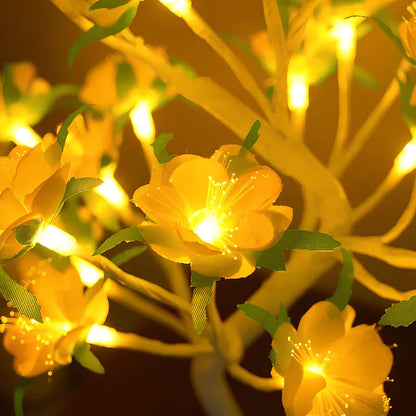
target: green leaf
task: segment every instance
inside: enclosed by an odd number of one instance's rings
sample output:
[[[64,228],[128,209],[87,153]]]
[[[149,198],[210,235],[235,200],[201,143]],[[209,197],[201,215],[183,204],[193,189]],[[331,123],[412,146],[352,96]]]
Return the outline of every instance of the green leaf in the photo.
[[[258,132],[261,126],[261,122],[258,120],[256,120],[251,127],[249,132],[244,140],[242,144],[242,147],[248,151],[250,151],[255,144],[259,137],[259,136]]]
[[[136,257],[146,251],[147,247],[147,246],[143,245],[142,246],[132,247],[125,250],[120,253],[117,254],[111,258],[111,260],[115,265],[120,266],[126,263],[133,258]]]
[[[19,89],[14,85],[13,80],[13,64],[9,64],[5,66],[2,76],[2,83],[3,81],[2,91],[4,103],[8,106],[19,100],[21,96]]]
[[[179,67],[182,71],[187,77],[192,79],[197,77],[197,73],[195,69],[187,62],[185,60],[177,59],[173,59],[170,61],[173,66]]]
[[[285,260],[282,248],[277,244],[269,249],[261,251],[255,251],[251,253],[256,261],[256,267],[261,268],[259,267],[264,267],[274,271],[286,271],[285,264]]]
[[[416,106],[410,103],[413,92],[416,85],[410,78],[408,73],[405,73],[406,81],[402,82],[399,78],[398,80],[400,88],[400,95],[399,95],[401,106],[401,111],[404,119],[407,125],[411,128],[416,125]]]
[[[48,263],[53,267],[59,271],[63,272],[70,264],[70,259],[68,256],[64,256],[39,244],[35,244],[37,245],[33,249],[33,253],[40,257],[44,259],[48,259]]]
[[[278,6],[284,32],[287,35],[289,27],[290,13],[290,7],[294,7],[298,8],[303,4],[299,1],[293,0],[276,0]]]
[[[102,27],[96,24],[90,29],[82,34],[72,47],[68,55],[69,67],[72,70],[73,61],[80,51],[88,45],[94,41],[103,39],[109,36],[114,35],[118,33],[127,27],[131,24],[137,12],[138,5],[127,10],[114,24],[107,27]]]
[[[416,321],[416,296],[412,296],[409,300],[402,301],[399,303],[392,304],[390,308],[386,309],[385,314],[381,318],[378,323],[380,325],[388,325],[392,326],[396,328],[402,326],[407,327],[411,324]]]
[[[72,177],[66,186],[66,189],[60,204],[55,214],[55,217],[62,208],[66,201],[74,196],[79,194],[90,190],[102,184],[104,182],[100,179],[91,177],[77,178]]]
[[[304,250],[327,251],[331,251],[337,247],[341,246],[341,243],[328,234],[303,230],[287,230],[277,244],[283,249],[299,249]]]
[[[269,358],[273,366],[277,365],[276,364],[276,357],[277,359],[276,353],[273,348],[270,351],[268,358]]]
[[[246,316],[252,319],[260,324],[270,335],[273,338],[279,325],[278,319],[275,316],[265,309],[259,306],[247,302],[244,304],[240,304],[236,306],[243,311]]]
[[[77,343],[74,349],[73,353],[73,357],[77,360],[80,365],[89,370],[99,374],[104,374],[105,372],[104,368],[96,356],[92,353],[90,349],[90,345],[84,341]]]
[[[89,9],[90,10],[105,9],[112,9],[126,4],[131,0],[98,0],[97,2],[92,5]]]
[[[335,6],[347,5],[357,3],[362,3],[366,1],[367,0],[331,0],[332,5]]]
[[[151,145],[153,146],[153,149],[155,156],[159,163],[166,163],[170,161],[172,159],[178,155],[170,155],[167,153],[166,146],[169,141],[173,138],[172,134],[161,133],[155,140]]]
[[[345,249],[341,248],[342,255],[343,259],[343,266],[340,274],[338,284],[332,296],[326,300],[333,303],[342,312],[348,304],[352,293],[351,287],[354,279],[354,267],[352,259],[349,253]]]
[[[89,104],[86,104],[81,107],[73,112],[66,118],[61,127],[58,133],[57,138],[57,142],[60,146],[63,151],[65,144],[68,133],[68,129],[74,119],[80,114],[93,105]]]
[[[25,245],[31,245],[35,236],[43,222],[42,220],[31,220],[29,224],[22,224],[17,227],[16,227],[15,231],[16,239],[20,244]]]
[[[19,377],[18,385],[16,387],[14,393],[14,408],[15,416],[24,416],[23,405],[23,400],[27,390],[32,383],[35,379],[36,378],[29,378]]]
[[[35,295],[31,293],[24,287],[19,284],[8,275],[0,265],[0,292],[7,301],[11,302],[14,307],[18,309],[20,313],[30,319],[34,319],[39,322],[43,323],[41,312],[41,306],[37,303],[37,299]]]
[[[121,62],[117,65],[116,72],[116,89],[117,97],[121,100],[127,97],[132,89],[137,85],[137,81],[136,76],[132,67],[127,61],[123,61],[125,62]]]
[[[380,85],[378,80],[377,79],[377,78],[360,66],[358,65],[354,65],[353,70],[353,78],[359,83],[365,87],[369,89],[374,89],[372,90],[378,89]]]
[[[353,15],[348,17],[349,18],[359,17],[360,18],[365,18],[373,20],[379,27],[383,32],[392,42],[397,49],[401,54],[412,66],[416,66],[416,60],[410,57],[406,54],[405,49],[401,42],[400,37],[396,35],[397,31],[394,27],[394,29],[384,22],[378,17],[374,16]]]
[[[191,314],[194,326],[194,327],[198,333],[202,333],[204,328],[207,317],[206,313],[206,309],[211,300],[213,285],[215,281],[220,280],[220,277],[215,277],[205,276],[196,272],[192,270],[191,279],[191,287],[194,287],[191,303]]]
[[[137,227],[131,227],[124,229],[120,230],[111,236],[102,243],[96,250],[93,254],[93,256],[102,254],[103,253],[118,245],[122,242],[142,241],[143,242],[145,241],[141,235]]]
[[[284,303],[280,301],[279,304],[279,313],[277,321],[278,327],[282,324],[285,323],[290,323],[291,321],[291,320],[288,315],[288,313],[286,307]]]

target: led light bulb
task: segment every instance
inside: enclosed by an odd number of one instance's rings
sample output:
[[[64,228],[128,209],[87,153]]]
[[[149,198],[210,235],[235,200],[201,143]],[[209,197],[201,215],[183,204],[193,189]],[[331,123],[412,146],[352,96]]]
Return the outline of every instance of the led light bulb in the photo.
[[[155,128],[149,102],[145,101],[139,101],[134,109],[130,113],[130,117],[133,127],[135,133],[138,138],[145,143],[150,144],[154,141],[155,135]]]
[[[115,165],[111,164],[101,169],[100,173],[100,177],[103,181],[102,184],[95,188],[95,192],[96,192],[103,197],[112,205],[118,208],[122,208],[128,206],[128,198],[123,189],[114,178]]]
[[[116,344],[117,336],[117,331],[114,329],[106,326],[94,324],[90,329],[88,335],[86,339],[87,343],[90,343],[98,345],[103,345],[108,347]]]
[[[337,39],[337,43],[338,53],[339,57],[344,59],[351,58],[355,54],[356,40],[356,31],[354,26],[351,22],[343,20],[336,23],[331,33],[332,36]]]
[[[407,174],[411,171],[416,167],[416,138],[414,138],[408,143],[407,143],[399,155],[395,158],[395,167],[398,172],[403,175]]]
[[[191,1],[189,0],[160,0],[160,2],[171,10],[172,12],[181,17],[187,14],[189,11],[191,7]]]
[[[306,110],[309,105],[309,87],[307,81],[306,76],[302,75],[292,75],[288,77],[288,106],[291,111],[298,110]]]
[[[98,281],[104,277],[104,272],[86,261],[76,256],[71,256],[71,261],[72,265],[76,268],[83,284],[88,287],[92,287]]]
[[[30,147],[34,147],[41,142],[40,138],[30,127],[22,125],[15,125],[10,129],[10,133],[14,141],[17,145],[21,145]]]
[[[52,225],[48,225],[44,228],[39,230],[37,234],[34,239],[34,243],[38,243],[62,255],[67,256],[73,254],[77,251],[77,243],[75,238],[69,234]]]

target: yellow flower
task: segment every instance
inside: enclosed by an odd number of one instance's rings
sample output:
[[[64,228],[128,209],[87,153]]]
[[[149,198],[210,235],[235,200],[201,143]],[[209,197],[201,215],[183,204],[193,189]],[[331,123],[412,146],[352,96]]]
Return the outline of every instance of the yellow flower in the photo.
[[[1,214],[0,221],[0,259],[11,258],[23,248],[15,238],[15,230],[17,226],[35,219],[49,221],[57,209],[64,194],[69,170],[69,164],[61,166],[60,162],[61,150],[53,135],[46,135],[43,142],[33,148],[18,146],[12,149],[8,156],[0,157],[0,210]]]
[[[83,102],[94,104],[96,108],[102,111],[111,111],[116,115],[120,115],[125,113],[133,108],[139,100],[145,100],[150,103],[150,107],[154,107],[160,100],[158,92],[150,87],[156,77],[154,71],[146,64],[134,57],[125,57],[113,54],[109,56],[102,62],[93,67],[87,74],[84,84],[81,89],[80,96]],[[117,93],[117,71],[120,65],[127,62],[133,70],[137,84],[131,88],[126,95],[120,98]]]
[[[392,367],[393,358],[389,347],[383,344],[375,326],[361,325],[351,328],[356,313],[349,305],[341,312],[334,304],[324,301],[313,305],[302,318],[296,331],[290,323],[284,323],[277,329],[272,345],[277,355],[275,370],[284,378],[283,403],[287,416],[325,416],[330,414],[336,416],[383,416],[389,412],[389,400],[384,393],[383,386]]]
[[[121,143],[121,135],[115,135],[114,128],[114,116],[109,114],[102,118],[95,118],[89,114],[85,115],[78,115],[73,121],[68,129],[68,134],[65,147],[62,156],[62,163],[70,162],[70,177],[100,177],[101,162],[103,155],[112,159],[117,159],[117,149]]]
[[[84,287],[75,269],[71,266],[66,267],[63,271],[59,271],[47,260],[40,260],[36,255],[29,253],[24,257],[23,273],[30,276],[31,282],[30,290],[36,295],[41,308],[43,323],[31,320],[22,315],[11,313],[11,317],[2,317],[1,329],[5,332],[3,339],[3,344],[6,350],[14,356],[13,366],[18,375],[30,378],[51,371],[58,366],[69,364],[72,360],[72,353],[77,342],[85,340],[92,325],[104,323],[108,312],[108,299],[102,287],[96,286],[84,291]]]
[[[36,76],[36,68],[32,63],[26,62],[21,62],[10,65],[11,82],[16,89],[19,96],[11,103],[6,103],[2,93],[3,89],[3,85],[0,79],[0,139],[7,140],[15,140],[19,141],[19,130],[23,129],[28,125],[33,125],[39,121],[40,108],[38,108],[40,104],[36,102],[36,98],[48,94],[51,90],[50,84],[42,78]],[[37,138],[31,140],[36,143]]]
[[[209,159],[193,155],[181,155],[166,163],[153,168],[150,183],[139,188],[134,194],[133,201],[152,219],[139,225],[142,236],[159,255],[176,262],[191,264],[192,269],[204,275],[232,278],[246,277],[254,271],[255,263],[248,251],[266,249],[279,239],[292,220],[292,211],[290,207],[272,205],[282,190],[281,180],[275,172],[266,166],[258,166],[253,156],[245,151],[240,154],[241,146],[229,145],[220,147]]]
[[[403,19],[404,21],[400,24],[398,29],[400,38],[405,49],[407,55],[416,60],[416,2],[414,2],[406,8],[411,14],[410,20]]]

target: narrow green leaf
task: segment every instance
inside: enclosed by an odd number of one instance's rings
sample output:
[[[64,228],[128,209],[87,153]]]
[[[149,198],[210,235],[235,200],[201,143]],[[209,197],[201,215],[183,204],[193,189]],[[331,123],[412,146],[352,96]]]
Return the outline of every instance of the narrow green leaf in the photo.
[[[274,271],[286,271],[285,264],[285,260],[282,248],[277,244],[269,249],[261,251],[257,251],[251,252],[256,261],[256,267],[261,268],[259,267],[264,267]]]
[[[21,98],[20,90],[14,85],[13,80],[13,64],[9,64],[5,66],[2,76],[2,83],[3,81],[2,91],[4,103],[8,106],[17,101]]]
[[[341,246],[341,243],[328,234],[303,230],[287,230],[277,244],[283,249],[299,249],[304,250],[327,251],[331,251],[337,247]]]
[[[7,301],[11,302],[14,307],[18,309],[20,313],[30,319],[34,319],[42,324],[41,306],[37,303],[37,299],[35,295],[31,293],[24,287],[19,284],[8,275],[0,265],[0,292]]]
[[[252,319],[260,324],[270,335],[273,338],[277,329],[279,325],[278,319],[275,316],[265,309],[259,306],[247,302],[244,304],[240,304],[236,306],[243,311],[246,316]]]
[[[249,132],[244,140],[242,144],[242,147],[248,151],[250,151],[255,144],[259,137],[259,136],[258,132],[261,126],[261,122],[258,120],[256,120],[251,127]]]
[[[380,85],[379,82],[375,76],[370,73],[360,66],[355,64],[353,68],[353,78],[359,83],[365,87],[369,89],[374,89],[372,90],[378,89]]]
[[[409,300],[402,301],[399,303],[392,304],[390,308],[386,309],[385,314],[381,318],[378,323],[380,325],[389,325],[395,327],[395,328],[403,326],[403,327],[407,327],[411,324],[416,321],[416,296],[412,296]]]
[[[33,240],[33,239],[38,231],[43,222],[42,220],[31,220],[29,224],[22,224],[17,227],[16,227],[15,231],[16,239],[20,244],[25,245],[31,245]]]
[[[147,247],[147,246],[143,245],[142,246],[132,247],[125,250],[112,257],[111,260],[115,265],[120,266],[126,263],[135,257],[136,257],[146,251]]]
[[[133,88],[137,85],[137,81],[136,76],[132,67],[127,61],[123,61],[125,62],[121,62],[117,65],[116,72],[116,93],[118,98],[122,100],[127,97]]]
[[[291,321],[288,315],[288,313],[286,307],[284,303],[280,301],[279,304],[279,313],[277,321],[278,327],[282,324],[285,323],[290,323]]]
[[[173,138],[172,134],[161,133],[155,140],[151,145],[153,146],[153,149],[155,156],[159,163],[166,163],[170,161],[172,159],[178,155],[170,155],[167,153],[166,146],[169,141]]]
[[[348,304],[352,293],[351,287],[353,282],[354,276],[354,267],[352,259],[349,253],[345,249],[341,248],[342,255],[343,259],[343,265],[342,269],[340,273],[339,280],[336,288],[333,294],[327,301],[332,302],[342,312]]]
[[[90,177],[80,178],[76,178],[72,177],[66,186],[66,189],[60,204],[55,214],[55,217],[62,208],[66,201],[74,196],[79,194],[90,190],[102,184],[103,183],[102,179]]]
[[[70,259],[68,256],[64,256],[37,243],[33,250],[34,253],[41,258],[48,259],[48,263],[53,267],[59,271],[64,272],[66,268],[70,265]]]
[[[401,54],[412,66],[416,66],[416,60],[410,57],[406,54],[405,49],[401,42],[400,37],[395,34],[397,31],[390,27],[378,17],[374,16],[353,15],[348,17],[349,18],[359,17],[360,18],[365,18],[373,20],[379,27],[383,32],[392,42],[397,49]]]
[[[130,227],[125,229],[120,230],[111,236],[102,243],[96,250],[93,254],[93,256],[102,254],[107,251],[121,243],[121,242],[144,241],[144,240],[139,231],[138,227]]]
[[[201,287],[212,286],[213,283],[221,279],[222,278],[218,277],[205,276],[193,270],[192,269],[191,278],[191,287]]]
[[[24,416],[23,405],[23,400],[27,390],[32,383],[35,379],[36,378],[29,378],[19,377],[18,384],[15,389],[14,394],[14,408],[15,416]]]
[[[107,27],[102,27],[97,24],[87,31],[82,34],[72,47],[70,51],[68,56],[69,68],[72,70],[73,61],[80,51],[88,45],[94,41],[103,39],[109,36],[114,35],[118,33],[127,27],[131,24],[137,12],[138,5],[127,10],[114,24]]]
[[[96,356],[91,352],[89,344],[83,341],[77,343],[74,349],[73,353],[73,357],[78,361],[80,365],[89,370],[99,374],[104,374],[105,372],[104,368]]]
[[[123,5],[128,3],[131,0],[98,0],[97,2],[92,5],[89,9],[89,10],[106,9],[112,9]]]
[[[276,353],[273,348],[270,350],[269,357],[269,358],[273,366],[275,366],[276,362]]]
[[[61,127],[58,133],[57,138],[57,142],[60,146],[63,151],[65,144],[68,133],[68,129],[74,119],[80,114],[93,105],[89,104],[86,104],[81,107],[73,112],[66,118]]]

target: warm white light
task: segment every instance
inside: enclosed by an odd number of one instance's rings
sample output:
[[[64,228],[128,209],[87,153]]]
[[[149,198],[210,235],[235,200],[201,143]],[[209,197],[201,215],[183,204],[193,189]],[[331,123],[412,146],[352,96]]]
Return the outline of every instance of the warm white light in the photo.
[[[48,225],[43,229],[41,229],[38,233],[35,238],[35,243],[38,243],[62,255],[67,256],[73,254],[77,251],[77,243],[75,238],[69,234],[52,225]]]
[[[14,141],[17,145],[21,145],[30,147],[34,147],[41,142],[40,138],[30,127],[22,125],[15,125],[10,129],[10,133]]]
[[[121,208],[128,206],[128,198],[123,189],[114,178],[115,165],[110,164],[100,170],[100,177],[104,182],[94,190],[103,197],[112,205],[116,207]]]
[[[214,214],[208,213],[207,212],[200,222],[198,222],[192,227],[192,231],[199,236],[201,240],[210,244],[214,243],[216,241],[221,237],[222,233],[222,229],[220,224],[218,220]],[[190,223],[194,222],[191,217]]]
[[[356,33],[354,25],[351,22],[343,20],[336,23],[332,31],[332,36],[336,38],[338,43],[338,51],[339,57],[344,58],[348,58],[352,56],[355,52],[356,40]]]
[[[315,374],[317,374],[321,375],[323,372],[323,371],[322,367],[317,365],[318,364],[312,364],[305,367],[306,370]]]
[[[397,157],[395,161],[395,166],[399,173],[404,174],[408,173],[416,167],[416,137],[410,141],[410,142],[406,144],[402,151]]]
[[[85,286],[90,287],[94,286],[95,283],[104,277],[104,272],[86,261],[76,256],[71,256],[71,262],[78,272],[79,276],[80,276],[81,280]]]
[[[117,331],[114,329],[106,326],[94,324],[90,329],[88,335],[86,339],[87,343],[91,343],[93,344],[106,346],[108,347],[116,345],[116,341],[118,337]]]
[[[288,80],[288,106],[291,111],[298,110],[306,110],[309,105],[309,89],[307,81],[305,76],[299,75],[297,76],[290,76]]]
[[[151,108],[149,102],[145,101],[139,101],[135,108],[130,112],[130,117],[133,127],[135,133],[138,138],[142,141],[149,144],[153,142],[155,138],[155,128],[151,112]]]
[[[179,16],[183,16],[188,13],[191,7],[191,1],[189,0],[160,0],[160,2],[170,9],[172,12]]]

